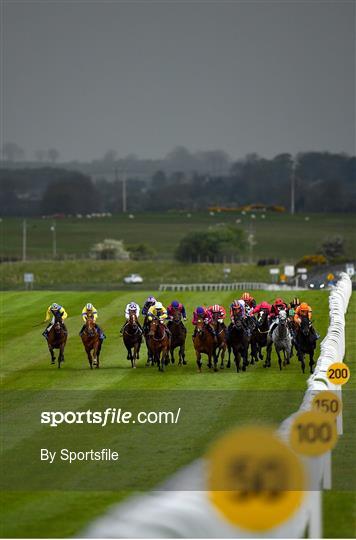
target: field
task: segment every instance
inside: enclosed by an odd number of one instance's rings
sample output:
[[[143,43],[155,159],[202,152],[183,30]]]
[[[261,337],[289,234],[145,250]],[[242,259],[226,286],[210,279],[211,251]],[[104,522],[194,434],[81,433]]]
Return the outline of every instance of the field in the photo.
[[[144,465],[144,481],[137,490],[150,489],[177,469],[202,454],[212,438],[220,431],[236,423],[257,422],[277,424],[298,408],[305,390],[308,374],[303,375],[295,358],[281,374],[273,357],[271,369],[265,370],[260,363],[237,375],[233,369],[210,373],[205,365],[202,375],[197,373],[190,337],[191,324],[187,341],[187,367],[169,366],[163,375],[154,368],[146,368],[144,353],[136,370],[131,369],[124,353],[119,334],[124,306],[131,298],[131,292],[59,292],[42,292],[7,292],[2,294],[1,317],[1,372],[5,421],[5,430],[12,435],[3,439],[3,456],[11,463],[12,455],[16,461],[23,450],[34,445],[39,434],[39,426],[31,423],[30,418],[39,396],[44,396],[49,405],[57,394],[65,395],[69,405],[74,395],[79,409],[84,411],[88,403],[99,403],[113,393],[146,409],[147,403],[156,408],[172,400],[181,404],[186,421],[182,423],[181,438],[177,440],[172,434],[162,429],[156,433],[160,445],[157,456],[150,453],[151,446],[145,432],[139,435],[140,448],[133,444],[132,433],[124,432],[138,469]],[[84,467],[71,471],[71,478],[63,477],[62,489],[46,492],[39,490],[6,491],[2,493],[0,536],[5,537],[56,537],[77,535],[95,516],[102,514],[109,505],[128,496],[134,490],[80,489],[87,473]],[[354,468],[354,394],[355,382],[352,378],[344,395],[344,415],[345,433],[333,454],[333,467],[338,489],[324,494],[324,537],[351,537],[355,534],[353,517],[355,502],[352,480]],[[61,371],[49,365],[49,355],[39,327],[33,327],[41,321],[48,303],[61,301],[69,313],[68,325],[70,336],[66,352],[66,360]],[[89,371],[78,334],[81,324],[80,311],[86,301],[92,301],[100,311],[100,321],[107,335],[102,357],[102,370]],[[328,325],[328,293],[307,291],[303,296],[313,305],[317,330],[324,336]],[[348,312],[346,360],[352,370],[356,368],[354,327],[356,302],[352,299]],[[228,306],[232,299],[231,293],[204,293],[203,303],[218,302]],[[201,293],[189,293],[180,295],[190,314],[196,305],[202,302]],[[270,298],[271,293],[257,292],[256,299]],[[160,295],[162,302],[167,303],[172,299],[169,293]],[[147,292],[138,292],[136,299],[141,304]],[[19,430],[15,418],[23,418],[23,431]],[[77,489],[65,489],[74,480]]]
[[[192,230],[204,230],[211,226],[219,224],[237,224],[248,232],[255,235],[253,252],[242,254],[243,260],[256,261],[261,258],[278,258],[283,262],[295,262],[304,255],[316,253],[324,238],[330,235],[341,234],[345,240],[345,254],[352,259],[356,250],[356,239],[353,233],[355,226],[355,216],[351,214],[298,214],[294,216],[270,212],[266,212],[264,220],[261,213],[255,213],[255,219],[251,218],[251,214],[244,215],[240,212],[216,213],[212,215],[207,211],[189,213],[185,212],[139,213],[131,220],[127,214],[121,214],[108,218],[82,219],[74,218],[58,219],[56,223],[57,231],[57,252],[60,257],[67,256],[86,258],[92,245],[107,238],[122,239],[126,244],[146,243],[154,248],[159,259],[171,259],[181,238]],[[50,228],[52,221],[47,219],[27,219],[27,258],[52,258],[52,235]],[[15,218],[3,218],[0,224],[0,256],[22,257],[22,220]]]

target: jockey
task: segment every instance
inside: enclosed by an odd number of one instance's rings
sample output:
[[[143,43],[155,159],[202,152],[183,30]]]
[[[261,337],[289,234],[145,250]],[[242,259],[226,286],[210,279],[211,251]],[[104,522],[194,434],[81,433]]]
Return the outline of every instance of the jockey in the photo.
[[[171,330],[172,323],[175,312],[179,312],[180,313],[183,320],[184,322],[187,319],[186,314],[185,306],[177,300],[175,300],[171,302],[171,303],[167,308],[167,312],[168,318],[167,327]],[[184,327],[182,320],[181,319],[180,324]]]
[[[146,333],[148,327],[147,322],[147,317],[149,309],[156,303],[156,300],[154,296],[149,296],[145,302],[142,309],[142,315],[145,317],[143,327],[143,332]]]
[[[150,308],[156,303],[156,301],[155,297],[151,296],[149,296],[145,302],[142,309],[142,315],[144,315],[146,317]]]
[[[256,301],[251,295],[249,292],[244,292],[241,297],[242,301],[243,299],[245,303],[245,307],[247,314],[251,311],[250,310],[255,308],[256,306]]]
[[[296,308],[299,306],[300,306],[300,300],[298,297],[294,297],[288,306],[288,315],[291,317],[293,317],[295,313]]]
[[[235,299],[230,306],[230,317],[232,322],[234,322],[235,315],[240,314],[241,314],[243,319],[246,315],[245,307],[245,303],[243,299],[237,300]]]
[[[278,315],[280,311],[285,310],[287,313],[287,304],[281,298],[277,298],[273,304],[269,315],[269,332],[272,334],[273,331],[278,321],[277,322]]]
[[[268,316],[271,312],[271,310],[272,306],[268,303],[269,302],[263,301],[254,308],[250,313],[250,315],[253,315],[258,314],[262,311],[263,311],[267,312]]]
[[[305,316],[306,317],[307,317],[309,321],[312,334],[314,336],[315,340],[319,339],[320,335],[316,332],[311,323],[312,317],[312,309],[306,302],[302,302],[295,310],[294,321],[298,326],[299,327],[301,323],[301,317]]]
[[[125,322],[121,328],[120,330],[120,334],[123,334],[124,329],[129,320],[130,316],[130,311],[134,311],[137,319],[137,324],[141,332],[143,332],[143,328],[141,326],[139,322],[140,309],[139,305],[135,302],[132,301],[127,304],[125,308]]]
[[[168,317],[166,308],[163,306],[161,302],[155,302],[149,309],[147,315],[148,320],[152,322],[153,318],[158,318],[160,322],[164,323],[164,320]]]
[[[220,305],[216,304],[209,307],[208,310],[211,314],[213,320],[215,314],[216,316],[217,314],[217,319],[218,323],[223,324],[224,324],[224,320],[226,317],[226,311],[224,307]]]
[[[67,332],[67,330],[63,322],[67,317],[68,316],[66,311],[64,307],[56,303],[52,303],[47,309],[46,313],[45,322],[49,321],[50,317],[51,318],[51,322],[49,322],[45,330],[42,334],[47,340],[49,332],[50,331],[55,321],[55,316],[60,317],[65,332]],[[52,319],[51,317],[52,314]]]
[[[83,308],[81,313],[84,323],[79,333],[80,337],[82,335],[85,329],[87,319],[89,318],[93,319],[95,323],[95,327],[98,331],[100,340],[102,341],[104,340],[106,336],[96,322],[98,315],[98,313],[96,309],[93,304],[89,303],[87,303]]]
[[[199,320],[203,319],[205,325],[208,330],[214,337],[215,341],[217,341],[217,338],[215,330],[211,325],[212,319],[212,315],[210,311],[206,308],[200,306],[198,307],[197,307],[193,314],[192,324],[196,327],[197,323],[198,323]],[[195,329],[193,335],[194,338],[196,335],[196,328]]]
[[[177,311],[181,313],[183,320],[187,319],[185,307],[183,304],[176,300],[174,300],[167,308],[167,313],[169,318],[172,319],[175,311]]]

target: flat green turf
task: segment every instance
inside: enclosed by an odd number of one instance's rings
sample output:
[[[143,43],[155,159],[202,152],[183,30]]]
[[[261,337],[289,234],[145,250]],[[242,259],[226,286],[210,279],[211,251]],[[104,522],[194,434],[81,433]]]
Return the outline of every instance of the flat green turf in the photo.
[[[229,423],[258,422],[277,424],[298,408],[306,387],[307,373],[303,375],[294,356],[290,365],[280,373],[274,356],[271,369],[265,370],[260,363],[249,367],[245,373],[236,374],[233,369],[212,373],[207,369],[205,359],[203,374],[197,374],[191,339],[191,324],[187,341],[187,366],[180,368],[176,365],[167,367],[166,373],[159,373],[156,368],[146,368],[144,353],[136,370],[132,370],[124,352],[119,335],[125,304],[132,299],[132,292],[36,292],[2,292],[1,319],[1,379],[3,391],[24,390],[51,391],[90,390],[94,396],[110,390],[142,390],[142,409],[145,409],[145,391],[156,391],[158,402],[164,389],[173,394],[179,390],[186,390],[193,400],[197,391],[225,391],[226,401],[220,411],[205,407],[198,410],[199,423],[197,436],[202,442],[202,451],[207,440]],[[38,491],[2,492],[0,535],[6,537],[58,537],[78,534],[94,517],[101,514],[111,504],[126,497],[128,492],[96,491]],[[66,360],[61,371],[49,364],[49,355],[39,327],[32,327],[43,319],[46,307],[53,301],[62,303],[70,314],[67,323],[70,335],[66,351]],[[353,514],[355,507],[354,492],[333,492],[324,494],[324,534],[329,537],[350,537],[354,535]],[[90,371],[78,335],[81,324],[80,311],[87,301],[93,302],[99,311],[99,320],[107,335],[102,354],[102,366],[100,370]],[[344,414],[345,432],[333,454],[333,465],[338,474],[341,470],[340,491],[350,485],[349,479],[354,469],[353,392],[344,392]],[[164,459],[161,466],[151,466],[148,461],[145,489],[155,485],[176,469],[200,455],[194,445],[184,444],[181,449],[179,462],[171,462],[168,436],[163,433]],[[307,291],[302,296],[313,305],[316,327],[323,337],[328,327],[328,293]],[[197,304],[221,303],[227,307],[233,298],[232,293],[212,293],[199,293],[185,293],[180,295],[190,315]],[[355,322],[356,301],[352,298],[348,315],[346,360],[352,371],[355,367],[355,334],[351,330]],[[4,442],[4,453],[20,451],[22,436],[31,445],[37,434],[30,426],[13,427],[14,445],[10,450],[10,442]],[[253,406],[241,403],[239,408],[231,407],[233,391],[240,391],[242,396],[249,392],[254,396]],[[30,413],[32,404],[17,397],[13,404],[14,412]],[[272,299],[272,294],[260,291],[255,294],[257,300]],[[160,295],[160,300],[165,304],[173,299],[170,292]],[[148,293],[139,291],[135,298],[141,305]],[[78,407],[86,409],[85,393],[82,402],[78,401]],[[142,460],[148,460],[143,445],[140,456]],[[84,471],[79,471],[77,481],[79,486]],[[354,378],[348,384],[348,389],[355,388]],[[182,407],[189,410],[189,397]]]
[[[356,241],[353,233],[356,222],[355,214],[298,214],[294,216],[269,212],[265,213],[265,220],[260,212],[255,213],[256,218],[252,219],[250,214],[243,215],[239,212],[217,213],[213,215],[206,212],[191,212],[188,218],[188,212],[139,213],[131,220],[128,215],[119,214],[110,218],[90,219],[65,218],[57,220],[57,251],[60,256],[69,255],[85,258],[93,244],[108,238],[120,239],[129,244],[145,242],[156,250],[158,258],[171,258],[181,238],[192,230],[205,230],[210,226],[221,224],[237,224],[255,235],[255,245],[252,253],[242,255],[244,262],[252,256],[254,261],[260,258],[278,258],[283,262],[296,261],[304,255],[316,253],[323,239],[329,235],[341,234],[345,239],[346,255],[353,259],[356,248]],[[52,235],[50,228],[52,221],[47,219],[27,219],[27,253],[29,258],[52,258]],[[22,220],[17,218],[3,218],[0,224],[0,256],[9,256],[22,257]]]

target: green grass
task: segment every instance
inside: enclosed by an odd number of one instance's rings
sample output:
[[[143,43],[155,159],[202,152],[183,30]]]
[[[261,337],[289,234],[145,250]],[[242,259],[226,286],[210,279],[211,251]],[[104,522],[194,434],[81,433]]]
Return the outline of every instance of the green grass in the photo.
[[[145,213],[137,213],[134,219],[129,219],[128,215],[116,215],[111,218],[95,219],[84,219],[70,218],[57,220],[57,248],[59,257],[68,256],[86,257],[92,245],[107,238],[121,239],[128,244],[143,242],[150,244],[157,252],[157,258],[171,259],[175,249],[181,238],[192,230],[203,230],[217,224],[235,224],[237,219],[242,221],[238,225],[255,234],[256,244],[253,251],[253,260],[272,256],[288,262],[300,259],[303,255],[315,253],[325,237],[332,234],[341,234],[345,239],[346,255],[352,258],[356,250],[356,239],[353,233],[355,226],[355,216],[351,214],[298,214],[294,216],[268,212],[264,220],[257,211],[255,220],[251,219],[250,214],[243,215],[239,212],[216,213],[212,216],[207,212],[191,212],[191,218],[187,217],[187,212]],[[28,219],[28,247],[27,252],[29,258],[52,258],[52,234],[50,230],[51,221],[47,219]],[[0,256],[9,256],[22,257],[22,220],[15,218],[4,218],[0,224],[1,232]],[[245,253],[244,258],[249,258]]]
[[[195,432],[191,442],[183,435],[180,441],[162,429],[157,433],[163,454],[159,462],[149,453],[152,442],[143,430],[136,440],[129,430],[123,432],[125,447],[129,444],[139,472],[144,470],[143,490],[154,486],[178,468],[199,456],[209,442],[217,433],[235,423],[258,422],[277,424],[298,408],[305,390],[308,374],[303,375],[295,358],[287,369],[280,373],[274,357],[271,369],[265,370],[260,363],[247,369],[246,373],[236,374],[233,369],[210,373],[205,366],[202,374],[197,374],[190,336],[191,328],[190,322],[187,343],[188,365],[183,368],[169,366],[164,374],[144,366],[145,355],[140,359],[138,369],[131,370],[118,335],[125,303],[132,298],[132,292],[11,292],[3,293],[0,313],[1,359],[1,372],[5,425],[9,437],[3,441],[3,453],[9,462],[24,459],[22,452],[36,444],[38,433],[30,417],[42,395],[48,396],[49,410],[55,402],[56,391],[68,397],[67,409],[75,394],[77,409],[86,410],[88,403],[101,403],[105,398],[104,392],[119,392],[123,399],[129,400],[129,392],[134,390],[135,406],[146,410],[149,402],[159,407],[168,399],[179,400],[185,391],[186,401],[181,405],[188,421],[181,423],[183,434]],[[29,491],[2,492],[0,535],[6,537],[58,537],[75,535],[111,504],[126,497],[127,491]],[[354,535],[353,514],[355,502],[354,492],[348,493],[342,490],[349,489],[354,463],[354,443],[353,392],[344,392],[344,414],[345,432],[333,454],[334,475],[339,475],[339,490],[324,494],[324,535],[330,537],[350,537]],[[43,318],[46,307],[53,301],[61,302],[69,312],[68,327],[70,336],[66,350],[66,362],[60,371],[49,365],[49,356],[40,328],[32,327]],[[86,301],[92,301],[99,310],[100,321],[107,335],[102,354],[102,369],[90,372],[78,334],[81,324],[80,311]],[[313,305],[317,328],[324,337],[328,324],[328,293],[307,291],[302,295]],[[346,359],[352,371],[355,367],[355,335],[351,330],[355,322],[356,301],[352,299],[348,316]],[[220,302],[226,306],[232,301],[232,293],[204,293],[205,304]],[[186,293],[180,295],[190,313],[202,300],[202,293]],[[79,487],[88,474],[84,469],[72,469],[70,481],[75,481]],[[271,294],[260,291],[256,295],[257,300],[271,299]],[[137,292],[136,299],[141,305],[148,292]],[[169,292],[159,296],[165,304],[173,298]],[[23,391],[33,391],[33,401],[21,396],[29,396]],[[349,389],[356,388],[353,377],[348,384]],[[16,421],[19,417],[29,420],[21,425]],[[200,406],[196,407],[196,399],[203,395]],[[141,444],[138,450],[134,445],[138,440]],[[69,481],[64,472],[63,483]],[[12,396],[11,403],[3,396]]]

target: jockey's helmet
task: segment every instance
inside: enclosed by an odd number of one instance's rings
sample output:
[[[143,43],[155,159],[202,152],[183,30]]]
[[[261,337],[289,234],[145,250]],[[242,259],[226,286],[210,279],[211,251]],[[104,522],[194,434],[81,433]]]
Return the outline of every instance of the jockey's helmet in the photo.
[[[86,305],[86,309],[89,311],[92,311],[93,309],[93,305],[91,303],[87,303]]]
[[[307,311],[308,310],[310,309],[309,305],[305,302],[302,302],[300,305],[300,309],[303,310]]]
[[[237,299],[235,299],[232,304],[232,307],[238,307],[239,305],[239,303]]]
[[[60,309],[60,306],[56,303],[52,303],[51,306],[51,310],[52,310],[56,311]]]
[[[300,299],[298,297],[294,297],[292,301],[292,304],[296,305],[300,305]]]
[[[129,305],[129,310],[136,310],[137,305],[135,304],[137,303],[131,302]]]
[[[155,308],[161,310],[159,309],[163,309],[163,306],[161,302],[157,302],[156,301]]]
[[[179,302],[176,300],[172,301],[172,304],[171,304],[173,308],[177,309],[179,306]]]
[[[212,306],[212,311],[216,313],[219,313],[221,311],[221,307],[218,305],[216,304]]]
[[[155,297],[151,296],[150,295],[147,299],[147,302],[152,303],[156,303],[156,301]]]
[[[284,301],[280,298],[277,298],[275,301],[275,305],[284,305]]]
[[[250,293],[246,292],[243,293],[241,298],[245,301],[249,301],[251,298]]]
[[[205,312],[204,308],[201,306],[199,306],[198,308],[197,306],[196,313],[199,315],[203,315]]]
[[[263,301],[261,304],[261,309],[269,309],[269,304],[267,302]]]

